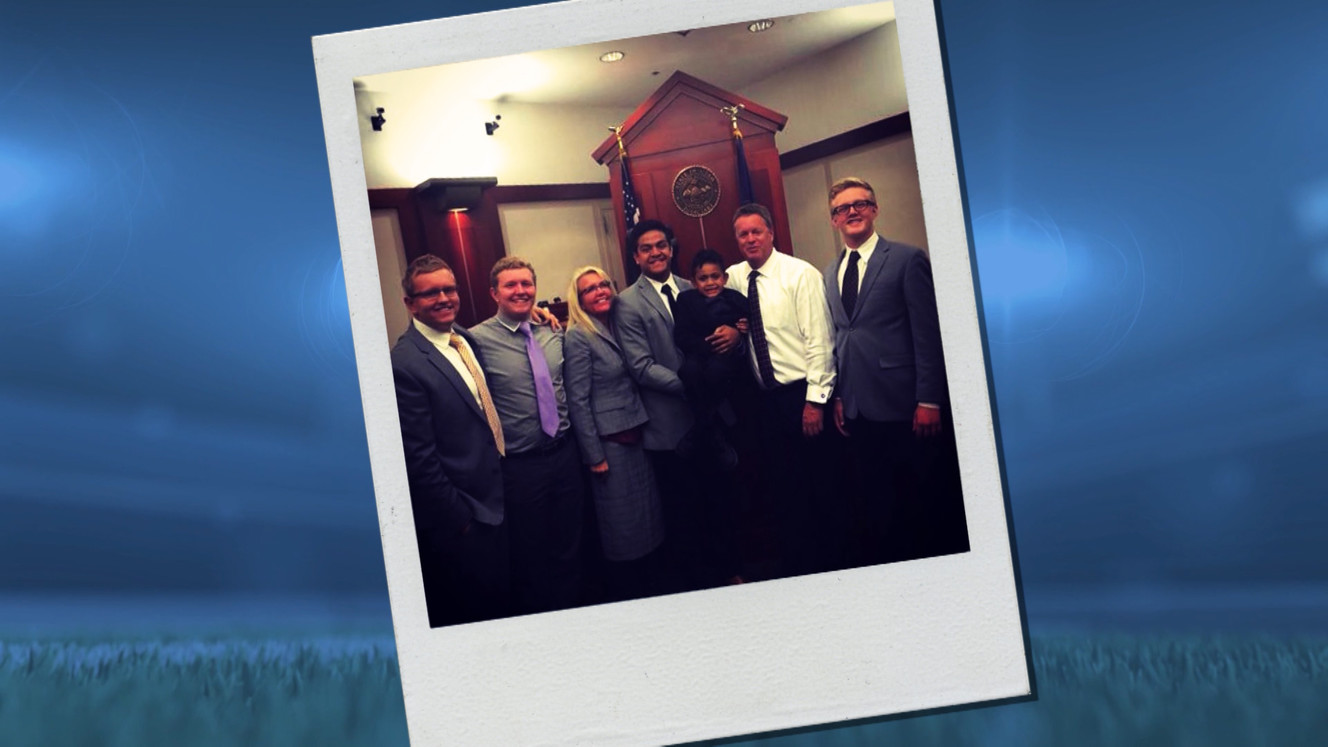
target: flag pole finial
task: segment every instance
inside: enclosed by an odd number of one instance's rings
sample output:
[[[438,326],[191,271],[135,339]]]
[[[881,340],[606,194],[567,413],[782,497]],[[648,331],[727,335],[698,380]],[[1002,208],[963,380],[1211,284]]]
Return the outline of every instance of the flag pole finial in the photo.
[[[622,127],[621,125],[609,125],[608,129],[614,133],[618,147],[620,157],[626,157],[626,152],[624,142],[621,135]]]
[[[725,107],[720,107],[721,112],[729,117],[731,122],[732,132],[735,137],[743,137],[738,126],[738,114],[739,110],[745,110],[745,104],[738,103],[734,105]]]

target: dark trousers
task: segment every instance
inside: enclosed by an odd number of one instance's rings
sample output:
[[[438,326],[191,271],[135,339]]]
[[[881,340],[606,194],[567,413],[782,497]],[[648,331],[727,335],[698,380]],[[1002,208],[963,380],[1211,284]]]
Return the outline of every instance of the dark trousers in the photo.
[[[943,417],[943,431],[937,435],[923,438],[913,435],[911,422],[881,422],[858,418],[847,421],[857,484],[856,497],[857,557],[862,564],[876,564],[968,551],[968,543],[952,423],[948,417]]]
[[[495,526],[473,522],[464,534],[445,535],[422,532],[418,538],[421,554],[422,572],[430,627],[476,622],[500,618],[513,614],[508,531],[506,523]]]
[[[604,579],[606,601],[613,602],[656,596],[671,591],[664,563],[664,546],[662,546],[640,558],[628,561],[603,561]]]
[[[716,413],[737,386],[750,385],[752,378],[744,347],[726,354],[692,355],[686,357],[678,373],[685,387],[686,397],[696,416],[697,427],[706,430],[720,427]]]
[[[837,487],[837,476],[831,451],[833,426],[831,410],[823,407],[823,427],[820,435],[810,438],[803,435],[802,421],[806,392],[805,380],[760,393],[761,460],[766,492],[772,502],[778,534],[779,553],[778,576],[792,576],[825,571],[843,567],[844,503],[842,493]]]
[[[527,614],[569,608],[580,603],[580,565],[579,554],[585,496],[578,448],[570,437],[564,436],[555,446],[544,450],[507,455],[502,461],[506,521],[510,528],[511,558],[514,593],[518,613]]]
[[[735,491],[730,470],[721,468],[715,455],[694,449],[685,449],[686,456],[674,450],[646,450],[659,485],[666,530],[665,541],[661,549],[669,591],[676,592],[719,586],[741,572],[734,520]]]

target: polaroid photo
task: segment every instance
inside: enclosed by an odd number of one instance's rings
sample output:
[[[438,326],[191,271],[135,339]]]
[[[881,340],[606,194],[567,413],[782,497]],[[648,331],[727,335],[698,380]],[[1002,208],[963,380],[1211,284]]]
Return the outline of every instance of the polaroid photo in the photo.
[[[620,744],[688,742],[1032,697],[1033,683],[935,8],[923,0],[863,4],[820,0],[585,0],[316,37],[313,45],[409,732],[414,743]]]

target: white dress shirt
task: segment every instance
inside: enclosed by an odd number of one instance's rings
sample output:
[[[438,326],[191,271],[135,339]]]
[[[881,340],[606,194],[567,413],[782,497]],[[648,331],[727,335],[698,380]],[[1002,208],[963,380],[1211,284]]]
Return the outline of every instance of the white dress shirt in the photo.
[[[671,273],[666,281],[661,282],[647,276],[646,279],[660,296],[661,301],[663,301],[666,312],[672,322],[672,312],[668,300],[663,291],[663,287],[669,287],[675,304],[681,291],[674,280],[674,275]]]
[[[432,328],[416,319],[411,319],[414,326],[426,339],[430,341],[457,371],[462,379],[466,384],[477,404],[482,404],[477,386],[459,352],[450,345],[451,332],[441,332]],[[461,338],[461,344],[466,347],[477,364],[475,368],[479,369],[477,358],[465,339]],[[480,377],[485,376],[480,369]]]
[[[759,270],[757,285],[762,319],[776,382],[782,385],[807,380],[807,402],[825,404],[832,395],[835,379],[830,315],[820,272],[806,261],[775,251]],[[746,295],[751,267],[746,261],[728,268],[728,286]],[[749,345],[749,358],[759,381],[759,372],[754,345]]]
[[[870,258],[878,243],[879,235],[873,233],[871,237],[856,249],[860,255],[858,263],[858,290],[861,291],[861,286]],[[844,278],[848,264],[849,253],[855,250],[845,247],[844,261],[840,262],[837,277],[837,283],[842,295],[844,287]]]

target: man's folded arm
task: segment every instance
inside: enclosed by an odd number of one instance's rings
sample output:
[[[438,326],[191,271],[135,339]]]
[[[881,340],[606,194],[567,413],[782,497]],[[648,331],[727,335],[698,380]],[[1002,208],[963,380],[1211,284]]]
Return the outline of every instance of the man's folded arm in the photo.
[[[617,316],[615,329],[624,358],[633,378],[640,387],[672,394],[682,395],[684,391],[682,383],[675,372],[657,362],[651,349],[643,317],[631,309],[623,309]]]

